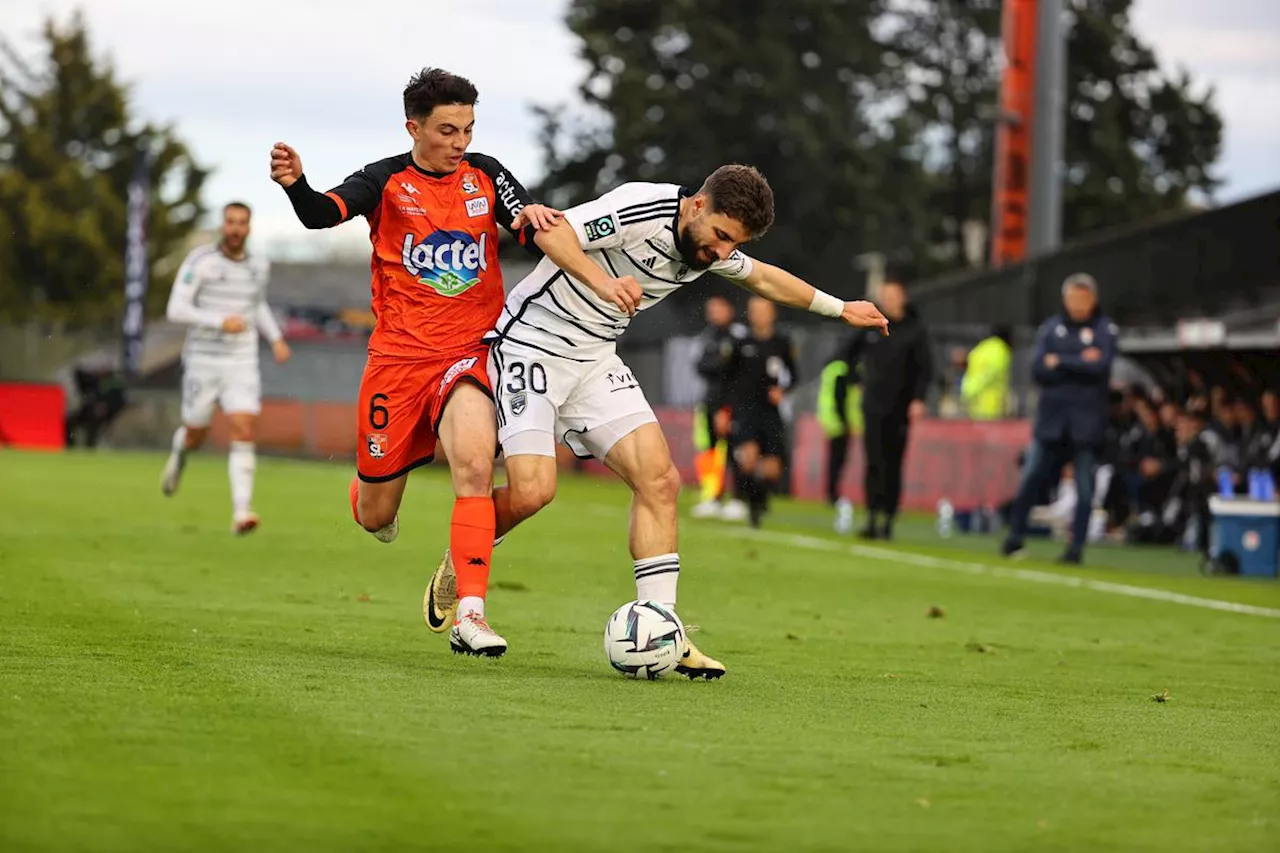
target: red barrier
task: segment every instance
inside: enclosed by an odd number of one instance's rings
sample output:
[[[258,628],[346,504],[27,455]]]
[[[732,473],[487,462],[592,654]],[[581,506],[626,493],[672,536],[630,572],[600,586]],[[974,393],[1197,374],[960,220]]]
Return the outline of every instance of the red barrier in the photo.
[[[903,504],[905,509],[932,510],[944,495],[960,508],[999,504],[1011,498],[1018,485],[1017,456],[1030,442],[1030,423],[1024,420],[993,422],[927,420],[913,425],[904,467]],[[828,441],[813,417],[805,416],[797,424],[792,460],[792,488],[794,497],[817,500],[824,499]],[[857,503],[862,503],[865,460],[861,440],[854,440],[842,480],[842,494]]]
[[[0,383],[0,445],[26,449],[65,449],[65,437],[66,400],[64,390],[57,385],[14,383]]]
[[[931,510],[941,496],[947,496],[959,507],[1001,503],[1011,497],[1017,485],[1016,457],[1030,439],[1028,421],[983,422],[928,420],[913,426],[904,477],[904,508]],[[270,398],[264,401],[257,431],[257,444],[264,450],[324,458],[354,460],[356,438],[354,405],[349,403],[309,403]],[[813,417],[805,415],[795,425],[791,471],[793,496],[820,501],[825,495],[827,441]],[[684,483],[696,484],[691,410],[658,408],[656,412]],[[843,478],[843,494],[853,500],[862,501],[863,456],[861,442],[855,440]],[[576,464],[567,452],[561,455],[562,464],[588,473],[612,476],[602,464],[592,459]],[[214,421],[211,436],[214,447],[226,447],[226,425],[220,415]]]

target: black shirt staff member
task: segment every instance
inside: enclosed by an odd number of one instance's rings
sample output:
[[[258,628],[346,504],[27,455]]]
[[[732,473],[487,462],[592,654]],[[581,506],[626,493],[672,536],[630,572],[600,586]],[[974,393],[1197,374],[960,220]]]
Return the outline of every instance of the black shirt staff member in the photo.
[[[794,347],[789,337],[775,329],[776,310],[772,302],[760,297],[751,297],[747,309],[749,335],[737,341],[735,360],[737,368],[731,381],[733,414],[732,444],[737,473],[737,496],[748,504],[750,524],[758,527],[767,509],[769,492],[777,487],[783,468],[782,459],[785,453],[785,428],[779,407],[785,394],[795,383],[797,375]]]
[[[865,485],[869,522],[860,535],[870,539],[891,539],[894,520],[901,503],[903,461],[908,439],[909,424],[926,414],[925,398],[933,370],[931,351],[924,323],[909,302],[905,288],[901,282],[889,280],[882,284],[878,306],[889,320],[889,336],[859,330],[850,335],[843,355],[852,375],[860,368],[864,419]]]

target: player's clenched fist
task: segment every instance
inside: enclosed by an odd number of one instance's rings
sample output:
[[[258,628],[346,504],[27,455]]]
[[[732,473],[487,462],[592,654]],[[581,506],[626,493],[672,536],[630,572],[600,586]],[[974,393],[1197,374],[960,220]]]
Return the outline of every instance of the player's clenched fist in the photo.
[[[303,172],[301,160],[297,152],[291,147],[282,142],[277,142],[271,150],[271,178],[283,187],[288,188],[302,176]]]
[[[630,316],[634,316],[641,303],[643,292],[637,280],[632,276],[623,276],[618,278],[610,279],[598,294],[604,300],[611,303]]]
[[[867,328],[879,328],[884,335],[888,335],[888,320],[873,303],[863,300],[845,302],[841,318],[851,326]]]

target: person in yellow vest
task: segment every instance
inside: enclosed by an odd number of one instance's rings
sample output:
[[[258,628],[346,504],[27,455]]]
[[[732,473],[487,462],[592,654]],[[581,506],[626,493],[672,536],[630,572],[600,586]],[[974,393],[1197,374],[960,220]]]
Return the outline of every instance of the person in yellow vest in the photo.
[[[862,434],[861,388],[855,376],[850,376],[850,366],[847,361],[837,358],[826,365],[821,374],[817,404],[816,417],[828,440],[826,483],[827,502],[836,509],[835,529],[839,533],[850,533],[854,526],[852,501],[840,494],[840,482],[847,459],[850,440]]]
[[[1010,409],[1010,385],[1012,365],[1012,329],[1007,326],[995,326],[988,337],[976,345],[968,354],[967,365],[961,384],[961,397],[969,419],[984,421],[998,420],[1008,416]]]

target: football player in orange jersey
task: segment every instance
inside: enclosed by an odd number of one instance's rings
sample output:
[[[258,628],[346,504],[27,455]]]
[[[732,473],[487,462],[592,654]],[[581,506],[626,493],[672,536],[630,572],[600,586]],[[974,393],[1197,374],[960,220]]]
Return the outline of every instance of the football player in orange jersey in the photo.
[[[449,462],[455,495],[448,554],[457,570],[457,615],[452,625],[430,625],[437,632],[449,628],[454,651],[487,656],[503,655],[508,645],[484,620],[484,600],[494,539],[493,462],[497,445],[496,417],[487,370],[488,346],[480,341],[497,320],[505,297],[497,255],[499,224],[537,255],[535,232],[551,228],[562,213],[534,202],[524,188],[495,158],[466,151],[472,136],[477,91],[471,81],[438,69],[424,69],[404,88],[405,126],[413,142],[412,151],[369,164],[325,194],[309,187],[298,152],[278,142],[271,153],[271,177],[284,188],[300,221],[308,228],[330,228],[362,214],[368,221],[372,246],[372,305],[376,319],[358,399],[357,477],[349,490],[355,521],[386,543],[398,534],[398,512],[409,471],[432,460],[438,440]],[[614,292],[639,291],[633,282],[612,282]],[[561,258],[570,265],[586,258]]]

